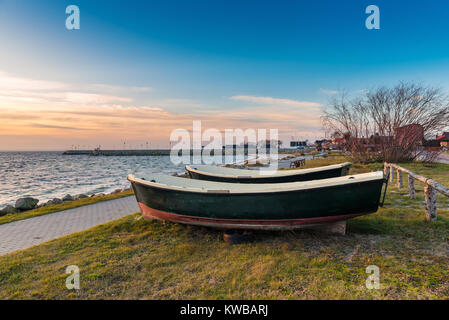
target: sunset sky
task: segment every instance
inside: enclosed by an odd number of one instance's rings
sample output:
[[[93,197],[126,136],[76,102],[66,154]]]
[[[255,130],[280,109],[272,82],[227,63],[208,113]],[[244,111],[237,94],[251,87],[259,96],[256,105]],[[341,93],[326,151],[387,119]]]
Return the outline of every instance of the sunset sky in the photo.
[[[0,0],[0,150],[68,150],[74,145],[90,149],[100,144],[103,149],[121,147],[124,141],[131,147],[139,147],[148,141],[153,148],[168,148],[171,131],[178,128],[191,129],[193,120],[202,120],[203,128],[277,128],[285,144],[293,136],[311,140],[324,136],[319,117],[329,98],[344,90],[354,96],[381,85],[392,85],[400,81],[413,81],[449,90],[449,1],[214,1],[48,1]],[[380,30],[366,30],[365,25],[365,8],[372,3],[380,7]],[[72,4],[79,5],[81,16],[81,30],[66,30],[66,7]]]

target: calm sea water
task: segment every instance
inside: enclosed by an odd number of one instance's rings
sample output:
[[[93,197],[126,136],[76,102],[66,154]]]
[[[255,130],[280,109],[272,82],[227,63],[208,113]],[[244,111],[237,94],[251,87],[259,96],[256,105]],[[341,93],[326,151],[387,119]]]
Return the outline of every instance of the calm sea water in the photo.
[[[106,156],[72,155],[62,155],[62,152],[0,152],[0,208],[9,204],[13,205],[18,198],[29,196],[39,199],[41,204],[56,197],[61,198],[67,194],[75,195],[79,194],[108,193],[118,188],[123,189],[131,186],[126,177],[131,173],[137,176],[144,177],[151,173],[164,173],[168,174],[184,172],[184,164],[175,165],[170,160],[170,156]],[[234,156],[229,158],[223,156],[222,163],[228,163],[239,161]],[[288,167],[290,162],[279,161],[280,167]]]
[[[8,204],[14,204],[16,199],[26,196],[31,196],[39,199],[41,203],[56,197],[60,198],[67,194],[75,195],[82,193],[87,194],[105,192],[111,192],[118,188],[126,188],[130,186],[126,178],[128,174],[143,175],[150,173],[171,173],[184,171],[183,165],[176,166],[170,160],[170,156],[142,156],[108,157],[96,157],[85,155],[64,156],[61,152],[0,152],[0,208]]]

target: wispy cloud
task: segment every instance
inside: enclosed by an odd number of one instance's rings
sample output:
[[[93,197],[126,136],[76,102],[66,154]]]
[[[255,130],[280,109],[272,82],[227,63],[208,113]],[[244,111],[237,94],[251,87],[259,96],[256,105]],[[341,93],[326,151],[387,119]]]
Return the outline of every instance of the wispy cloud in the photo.
[[[35,104],[60,105],[58,106],[85,105],[90,105],[112,103],[123,103],[132,102],[133,98],[99,94],[81,92],[40,92],[26,91],[20,90],[22,91],[0,91],[0,104],[8,104],[12,107],[16,107],[18,104],[22,105],[26,103],[30,105]]]
[[[31,127],[38,128],[55,129],[74,130],[86,130],[83,128],[67,126],[53,125],[49,124],[35,123],[30,123],[29,126]]]
[[[149,86],[122,86],[118,85],[102,84],[94,84],[90,87],[101,90],[116,92],[121,91],[146,92],[149,92],[153,90],[153,88]]]
[[[33,90],[59,90],[68,88],[67,84],[60,82],[39,80],[21,77],[14,76],[9,74],[5,72],[0,71],[0,87],[4,90],[22,90],[25,88],[30,91]]]
[[[160,147],[167,147],[171,131],[178,128],[190,129],[194,120],[202,120],[204,128],[216,128],[220,130],[227,128],[277,128],[281,133],[301,132],[318,135],[320,128],[319,112],[321,104],[313,102],[262,96],[235,95],[230,98],[225,97],[222,103],[212,105],[192,99],[166,97],[155,100],[148,96],[144,99],[146,103],[139,103],[141,93],[152,91],[149,87],[131,87],[104,85],[76,85],[50,81],[43,81],[17,77],[4,73],[0,73],[0,84],[7,84],[0,87],[0,149],[9,149],[12,141],[19,141],[26,149],[34,145],[25,139],[35,139],[35,143],[50,148],[64,148],[80,141],[104,145],[112,145],[118,141],[143,139],[160,142]]]
[[[327,95],[335,95],[340,93],[340,91],[336,90],[332,90],[320,88],[320,92]]]
[[[151,87],[130,87],[131,90],[138,92],[148,92],[153,90],[153,88]]]
[[[83,104],[101,104],[115,102],[132,102],[133,100],[132,98],[115,96],[88,93],[76,92],[67,92],[65,95],[65,99],[67,102]]]
[[[114,95],[97,91],[102,85],[85,86],[79,87],[62,82],[39,80],[16,76],[0,71],[0,105],[7,104],[14,108],[18,104],[44,104],[66,106],[73,104],[82,105],[86,105],[112,103],[128,103],[134,101],[130,97]],[[148,88],[133,87],[128,89],[134,91],[147,90]],[[97,92],[88,92],[93,90]]]
[[[280,98],[269,97],[263,96],[239,95],[238,95],[230,97],[231,99],[249,102],[257,104],[276,105],[283,105],[299,107],[318,107],[322,105],[316,102],[302,101],[295,100]]]

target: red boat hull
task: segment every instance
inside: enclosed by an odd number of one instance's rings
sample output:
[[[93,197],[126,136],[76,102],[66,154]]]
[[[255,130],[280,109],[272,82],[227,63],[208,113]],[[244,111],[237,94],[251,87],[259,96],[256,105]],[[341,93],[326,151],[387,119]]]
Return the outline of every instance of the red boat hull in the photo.
[[[148,220],[155,219],[193,225],[218,228],[221,229],[248,229],[271,230],[287,230],[312,227],[347,220],[365,214],[351,214],[335,216],[319,217],[300,219],[283,219],[275,220],[270,219],[264,220],[260,219],[256,220],[246,219],[220,219],[204,217],[190,216],[182,215],[163,211],[151,208],[140,202],[138,202],[143,217]]]

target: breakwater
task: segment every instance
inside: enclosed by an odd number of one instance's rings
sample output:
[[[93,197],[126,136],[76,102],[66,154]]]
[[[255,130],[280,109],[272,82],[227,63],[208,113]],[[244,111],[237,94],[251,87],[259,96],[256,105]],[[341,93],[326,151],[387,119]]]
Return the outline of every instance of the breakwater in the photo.
[[[63,155],[79,155],[102,156],[159,156],[170,155],[170,149],[158,149],[144,150],[140,149],[134,150],[100,150],[96,149],[94,150],[68,150],[63,152]]]
[[[119,188],[124,189],[129,188],[129,183],[126,179],[127,175],[131,173],[139,177],[144,177],[150,173],[159,173],[170,174],[184,172],[184,163],[173,163],[169,155],[131,156],[91,156],[84,153],[74,154],[70,156],[64,155],[62,151],[44,152],[0,152],[0,178],[3,182],[0,186],[0,208],[9,205],[14,205],[17,199],[23,197],[29,197],[38,198],[42,203],[55,198],[61,198],[68,194],[87,194],[109,193]],[[296,160],[292,159],[279,161],[279,168],[290,168],[290,162]],[[229,160],[224,156],[221,163],[232,163],[239,159]]]
[[[169,156],[92,156],[83,154],[63,155],[63,151],[54,151],[52,152],[0,152],[0,178],[3,182],[0,186],[0,208],[6,205],[14,205],[17,199],[23,197],[31,197],[38,198],[41,202],[64,197],[67,193],[74,194],[110,193],[119,188],[124,189],[130,186],[126,178],[129,173],[142,177],[149,173],[161,173],[170,174],[184,171],[184,165],[172,163]]]
[[[79,155],[102,156],[167,156],[171,154],[171,149],[152,149],[146,150],[142,149],[130,150],[105,150],[95,149],[93,150],[67,150],[63,152],[63,155]],[[248,155],[248,149],[232,148],[227,149],[223,149],[220,154],[224,156],[229,155],[234,155],[239,154]],[[202,150],[190,150],[190,156],[197,155],[201,155],[204,149]],[[215,150],[207,150],[208,154],[213,156]],[[179,150],[178,153],[179,156],[183,155],[184,150]],[[257,150],[255,154],[258,154]]]

